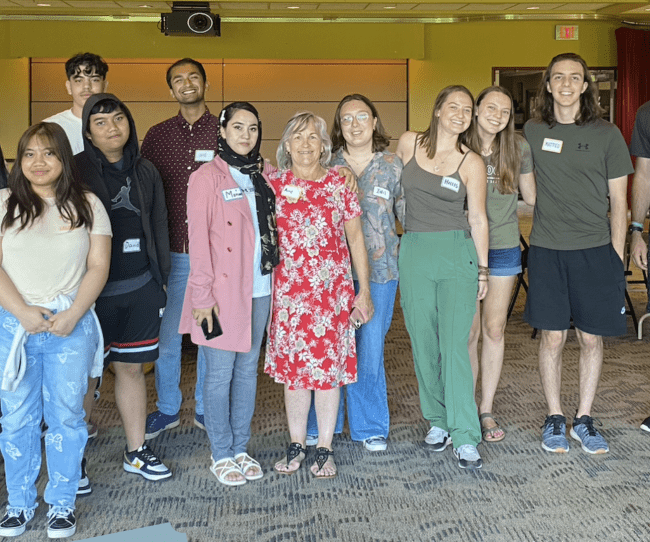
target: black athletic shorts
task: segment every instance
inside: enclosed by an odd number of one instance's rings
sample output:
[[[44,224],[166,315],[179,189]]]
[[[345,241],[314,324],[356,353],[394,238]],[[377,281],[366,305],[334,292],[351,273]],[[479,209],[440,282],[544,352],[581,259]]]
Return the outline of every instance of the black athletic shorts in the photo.
[[[129,363],[145,363],[157,360],[159,355],[158,350],[159,333],[162,317],[166,303],[166,294],[160,285],[152,279],[139,289],[128,293],[97,298],[95,309],[102,328],[104,339],[104,368],[113,361]]]
[[[611,244],[580,250],[553,250],[531,245],[528,257],[529,288],[524,318],[534,328],[545,330],[569,330],[571,318],[575,327],[587,333],[600,336],[616,336],[625,335],[627,328],[625,309],[625,280],[623,263]]]

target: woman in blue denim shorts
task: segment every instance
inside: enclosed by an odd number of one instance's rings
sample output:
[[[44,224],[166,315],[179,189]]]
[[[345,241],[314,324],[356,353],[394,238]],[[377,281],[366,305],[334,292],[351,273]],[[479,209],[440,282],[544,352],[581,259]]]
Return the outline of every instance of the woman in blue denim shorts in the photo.
[[[509,303],[516,276],[522,271],[517,209],[519,191],[527,204],[533,206],[536,198],[536,189],[531,151],[527,142],[514,131],[513,99],[508,90],[501,87],[488,87],[479,94],[476,103],[476,121],[470,139],[470,144],[476,152],[481,154],[487,170],[487,197],[486,204],[489,226],[489,242],[488,265],[490,269],[488,293],[482,303],[482,317],[479,302],[470,334],[469,348],[475,387],[479,370],[478,349],[478,337],[482,330],[482,351],[480,363],[481,381],[481,399],[479,409],[482,437],[487,442],[496,442],[505,439],[505,433],[495,420],[491,412],[504,358],[504,334]]]
[[[47,515],[49,538],[71,537],[76,531],[75,500],[81,473],[81,463],[88,434],[84,417],[83,402],[89,376],[100,376],[103,363],[103,344],[93,305],[107,279],[110,256],[110,223],[102,203],[78,182],[73,166],[72,150],[63,129],[53,123],[40,123],[29,128],[19,140],[16,163],[8,179],[8,188],[0,191],[0,394],[2,412],[0,442],[5,468],[8,503],[6,514],[0,521],[0,536],[10,537],[22,534],[35,512],[37,495],[35,483],[41,468],[40,421],[44,419],[48,429],[44,439],[49,478],[43,500],[51,506]]]

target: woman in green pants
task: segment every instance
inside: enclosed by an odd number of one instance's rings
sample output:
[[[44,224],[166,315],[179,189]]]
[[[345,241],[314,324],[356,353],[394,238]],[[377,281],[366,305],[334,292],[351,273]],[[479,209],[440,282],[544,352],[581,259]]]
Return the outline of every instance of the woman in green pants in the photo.
[[[455,455],[461,468],[476,469],[483,465],[476,447],[482,438],[473,391],[473,379],[468,350],[468,338],[476,308],[476,300],[486,296],[488,283],[488,224],[485,207],[486,197],[486,172],[482,159],[465,145],[465,136],[474,118],[474,99],[464,86],[451,86],[442,90],[436,100],[429,128],[424,133],[407,132],[400,138],[397,153],[405,165],[401,176],[406,200],[405,234],[402,239],[399,260],[401,302],[412,346],[422,412],[431,425],[425,441],[435,451],[442,451],[453,441]],[[468,212],[463,211],[466,199]]]

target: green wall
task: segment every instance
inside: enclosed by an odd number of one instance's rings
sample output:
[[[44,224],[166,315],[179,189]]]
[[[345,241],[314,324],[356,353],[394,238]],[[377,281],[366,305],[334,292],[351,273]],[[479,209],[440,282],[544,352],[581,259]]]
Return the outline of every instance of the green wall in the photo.
[[[512,21],[439,24],[417,24],[257,23],[222,24],[222,38],[168,37],[161,34],[155,23],[30,21],[1,21],[0,26],[0,83],[3,89],[0,104],[0,140],[7,156],[14,157],[16,142],[29,123],[29,57],[54,57],[67,58],[79,51],[90,50],[108,58],[180,58],[186,56],[198,58],[267,59],[409,59],[409,124],[414,129],[422,129],[428,124],[432,105],[438,92],[449,84],[463,84],[476,93],[491,83],[492,67],[520,67],[545,66],[556,53],[569,51],[581,54],[591,66],[616,66],[615,24],[609,22],[579,21],[579,41],[557,42],[554,37],[555,21]]]

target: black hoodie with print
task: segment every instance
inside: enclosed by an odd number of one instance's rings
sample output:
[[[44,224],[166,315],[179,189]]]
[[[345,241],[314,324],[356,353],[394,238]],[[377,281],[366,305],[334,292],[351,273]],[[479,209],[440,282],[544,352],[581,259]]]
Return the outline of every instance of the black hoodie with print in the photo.
[[[135,258],[135,269],[147,266],[155,280],[162,286],[166,285],[171,267],[166,207],[162,182],[159,174],[153,164],[140,156],[138,141],[134,121],[127,106],[112,94],[102,93],[89,97],[84,106],[82,116],[82,125],[84,133],[84,151],[74,156],[81,179],[87,183],[92,191],[100,198],[109,215],[115,235],[126,227],[134,230],[135,239],[142,238],[146,251],[139,252],[142,258]],[[97,103],[107,98],[118,103],[128,120],[130,129],[129,138],[124,146],[122,161],[112,165],[86,135],[89,125],[90,112]],[[121,271],[115,267],[128,250],[113,249],[110,280],[122,278]],[[116,201],[126,200],[126,205],[115,205]],[[130,192],[131,199],[120,196]],[[111,197],[121,186],[117,197]],[[132,209],[133,213],[125,213],[127,207]]]

